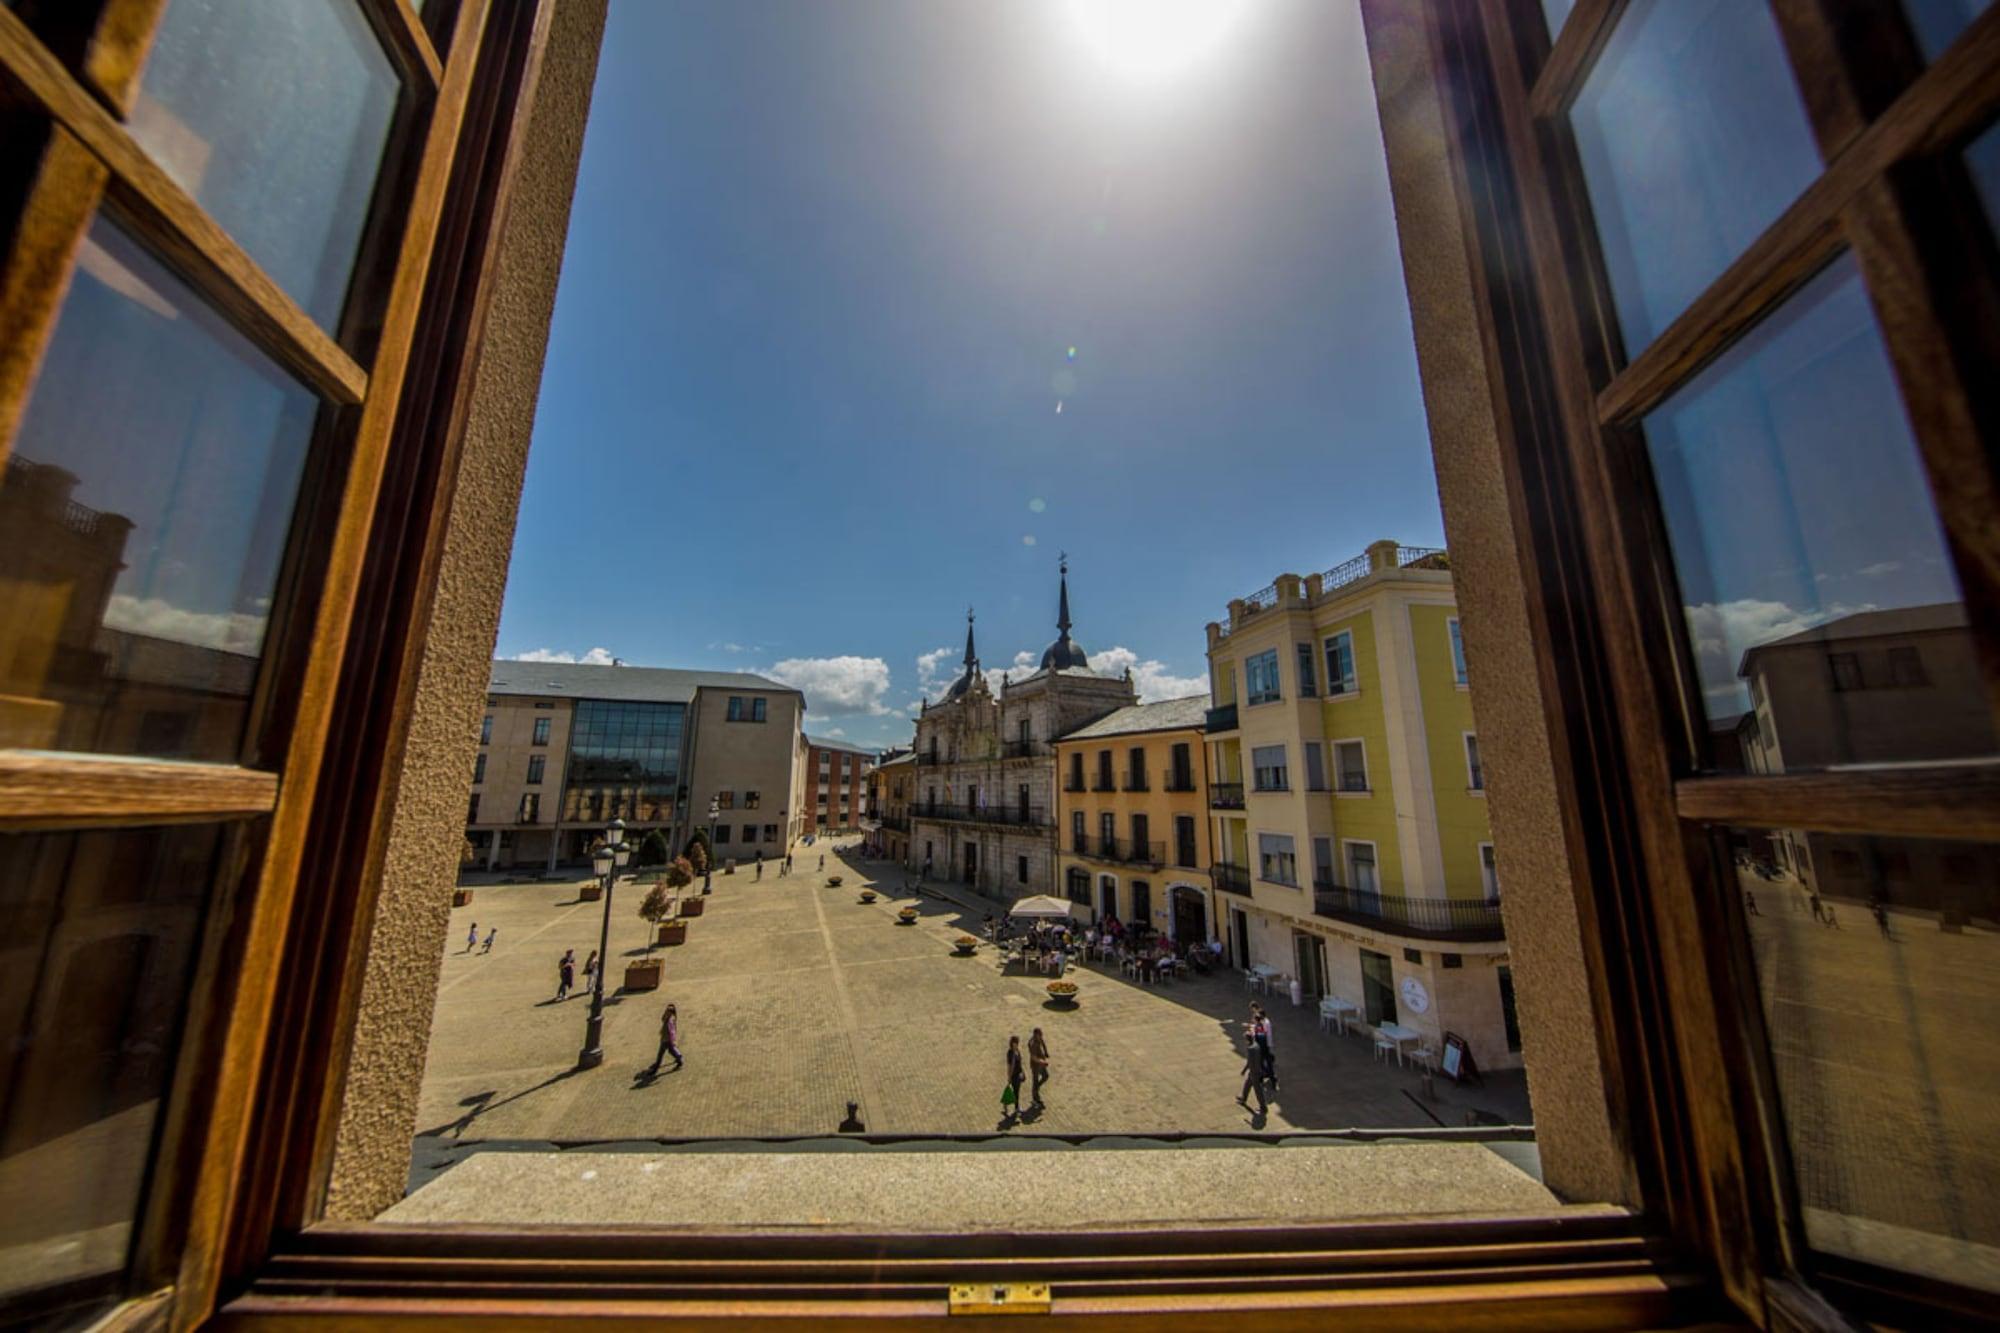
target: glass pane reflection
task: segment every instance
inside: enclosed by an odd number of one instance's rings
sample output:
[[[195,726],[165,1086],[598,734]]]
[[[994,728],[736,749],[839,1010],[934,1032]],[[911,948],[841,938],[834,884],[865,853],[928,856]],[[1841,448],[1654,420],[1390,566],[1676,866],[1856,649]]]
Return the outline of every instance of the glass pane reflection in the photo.
[[[340,316],[400,89],[395,72],[353,0],[285,0],[247,5],[230,0],[172,0],[158,30],[129,123],[135,138],[319,324],[331,330]]]
[[[232,331],[147,253],[101,216],[88,237],[0,488],[0,745],[213,760],[236,759],[278,569],[317,407],[315,397]]]
[[[1964,158],[1972,180],[1986,211],[1989,227],[2000,232],[2000,124],[1986,129],[1965,151]]]
[[[1890,366],[1852,256],[1842,256],[1727,354],[1645,419],[1644,426],[1702,686],[1717,767],[1767,772],[1990,755],[1999,749],[1958,588]]]
[[[1552,43],[1559,35],[1563,26],[1574,7],[1576,0],[1540,0],[1547,25],[1549,37]]]
[[[1926,60],[1935,61],[1950,45],[1990,4],[1992,0],[1904,0],[1904,9]]]
[[[1807,1235],[1813,1247],[2000,1291],[2000,1139],[2000,1047],[1981,1022],[2000,1005],[2000,845],[1814,833],[1798,830],[1726,830],[1722,836],[1743,904]]]
[[[1729,0],[1641,0],[1627,9],[1569,112],[1628,357],[1637,355],[1817,177],[1821,162],[1768,6]]]
[[[116,831],[0,836],[0,1035],[7,1042],[7,1077],[0,1081],[0,1269],[0,1292],[9,1293],[101,1278],[112,1284],[125,1267],[132,1227],[140,1208],[161,1104],[168,1088],[221,838],[217,825]]]

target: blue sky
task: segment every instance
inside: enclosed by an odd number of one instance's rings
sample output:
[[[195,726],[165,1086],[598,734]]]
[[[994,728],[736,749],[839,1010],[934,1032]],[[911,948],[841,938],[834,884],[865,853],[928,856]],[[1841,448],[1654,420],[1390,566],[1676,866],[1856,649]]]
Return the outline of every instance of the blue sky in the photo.
[[[1129,47],[1090,41],[1070,0],[621,1],[612,5],[561,280],[498,651],[767,672],[807,689],[810,730],[875,744],[908,740],[912,705],[951,678],[974,604],[983,664],[997,672],[1054,638],[1057,552],[1069,552],[1076,636],[1099,665],[1131,666],[1151,696],[1204,688],[1204,623],[1281,572],[1327,569],[1379,537],[1441,545],[1441,528],[1366,57],[1355,7],[1330,0],[1244,0],[1177,66],[1134,71]]]

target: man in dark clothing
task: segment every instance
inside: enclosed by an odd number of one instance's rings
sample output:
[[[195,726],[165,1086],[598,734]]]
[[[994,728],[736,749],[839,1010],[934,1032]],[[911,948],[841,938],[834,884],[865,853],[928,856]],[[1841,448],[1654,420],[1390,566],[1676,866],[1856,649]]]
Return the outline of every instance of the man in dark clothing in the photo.
[[[1267,1068],[1263,1052],[1253,1035],[1245,1034],[1244,1084],[1238,1098],[1239,1103],[1248,1106],[1248,1098],[1254,1088],[1258,1098],[1260,1114],[1269,1107],[1264,1085],[1267,1076]]]
[[[1040,1089],[1049,1077],[1049,1048],[1041,1028],[1033,1029],[1028,1048],[1032,1079],[1031,1088],[1031,1104],[1039,1108],[1043,1103]]]
[[[662,1019],[659,1048],[651,1068],[653,1072],[658,1070],[665,1056],[672,1054],[676,1070],[682,1067],[683,1059],[678,1047],[677,1009],[675,1004],[669,1003],[665,1008]]]

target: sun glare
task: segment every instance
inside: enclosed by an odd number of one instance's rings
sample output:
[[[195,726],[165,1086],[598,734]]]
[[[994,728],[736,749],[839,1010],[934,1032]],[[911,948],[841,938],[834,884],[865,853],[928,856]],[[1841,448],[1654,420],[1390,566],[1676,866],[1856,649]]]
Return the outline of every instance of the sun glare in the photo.
[[[1130,74],[1152,76],[1179,70],[1212,48],[1241,8],[1240,0],[1067,0],[1071,23],[1080,40],[1105,62]]]

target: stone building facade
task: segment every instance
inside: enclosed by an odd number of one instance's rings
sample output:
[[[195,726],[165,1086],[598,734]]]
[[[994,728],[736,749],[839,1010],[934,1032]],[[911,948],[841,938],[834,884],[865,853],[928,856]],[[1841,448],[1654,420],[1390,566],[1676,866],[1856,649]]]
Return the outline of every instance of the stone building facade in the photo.
[[[1137,701],[1130,676],[1105,677],[1090,669],[1085,652],[1072,640],[1065,567],[1062,574],[1057,640],[1047,648],[1036,671],[1017,682],[1003,676],[1000,693],[994,694],[979,666],[970,613],[962,672],[939,703],[925,706],[917,725],[908,866],[932,878],[963,884],[989,896],[1006,899],[1059,892],[1056,867],[1054,738]]]

